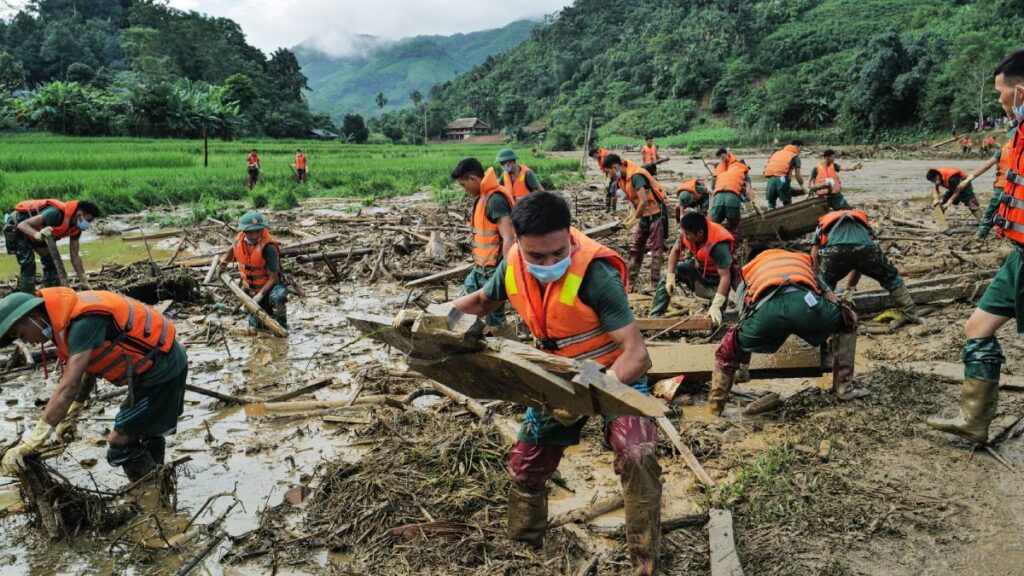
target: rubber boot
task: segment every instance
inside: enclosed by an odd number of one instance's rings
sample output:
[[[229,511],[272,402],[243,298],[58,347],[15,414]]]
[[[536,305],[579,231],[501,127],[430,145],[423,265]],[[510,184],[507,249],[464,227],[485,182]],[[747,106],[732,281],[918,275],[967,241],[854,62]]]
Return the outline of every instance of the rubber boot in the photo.
[[[643,254],[637,255],[630,254],[627,265],[627,271],[630,288],[630,292],[637,292],[636,285],[640,270],[642,266]]]
[[[837,398],[841,400],[850,400],[867,395],[866,391],[856,391],[851,389],[854,377],[854,366],[856,351],[856,344],[858,335],[856,329],[852,332],[840,332],[833,335],[830,341],[832,355],[833,377],[833,390]]]
[[[137,442],[127,445],[110,445],[107,452],[107,461],[112,467],[121,466],[128,480],[133,483],[146,476],[156,465],[152,455],[145,445],[141,442]]]
[[[160,465],[164,464],[166,451],[166,440],[164,436],[152,436],[144,438],[141,442],[150,454],[155,464]]]
[[[540,549],[543,545],[547,524],[547,495],[546,490],[532,491],[513,482],[510,487],[508,499],[508,519],[507,530],[509,539],[523,542],[536,549]]]
[[[667,275],[663,274],[658,282],[656,291],[653,300],[650,312],[648,317],[663,317],[669,306],[671,299],[666,289]]]
[[[915,324],[922,324],[921,318],[918,314],[917,308],[908,289],[904,285],[889,294],[897,306],[909,322]]]
[[[968,440],[982,445],[988,441],[990,423],[994,418],[997,409],[999,384],[998,380],[991,380],[973,377],[966,377],[962,384],[962,395],[960,409],[958,415],[952,418],[944,418],[936,416],[929,417],[926,421],[929,426],[939,431],[958,435]]]
[[[626,540],[634,570],[633,574],[637,576],[649,576],[656,573],[659,561],[661,534],[660,521],[662,486],[661,481],[661,468],[655,455],[649,453],[638,465],[629,460],[624,466],[620,477],[625,505],[625,518]]]
[[[749,370],[749,364],[740,364],[738,369],[735,375],[734,381],[737,383],[744,383],[749,382],[751,378]]]
[[[728,374],[716,365],[713,372],[710,393],[709,391],[707,410],[713,416],[720,416],[724,409],[726,401],[728,397],[735,379],[735,374]]]
[[[273,304],[273,317],[283,328],[288,329],[287,314],[287,305],[283,302]]]

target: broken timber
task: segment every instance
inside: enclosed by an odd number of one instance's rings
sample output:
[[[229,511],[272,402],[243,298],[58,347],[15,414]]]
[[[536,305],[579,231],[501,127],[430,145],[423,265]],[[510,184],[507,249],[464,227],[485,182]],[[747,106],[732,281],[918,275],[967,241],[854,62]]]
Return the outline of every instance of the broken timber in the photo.
[[[236,297],[247,311],[257,317],[262,324],[270,331],[278,336],[287,337],[288,331],[284,328],[265,311],[235,283],[227,273],[222,273],[220,276],[221,281]]]
[[[648,374],[648,378],[654,381],[683,374],[686,382],[705,382],[710,380],[715,362],[715,350],[719,344],[664,344],[648,342],[647,347],[653,365]],[[824,371],[819,350],[799,342],[799,338],[794,336],[774,354],[753,354],[749,372],[753,378],[775,378],[820,376]]]
[[[65,267],[55,239],[52,234],[43,234],[47,247],[48,253],[55,267],[59,280],[61,286],[68,287],[69,283]]]
[[[460,279],[465,277],[473,269],[473,264],[464,264],[457,267],[453,268],[422,278],[407,283],[405,287],[412,288],[443,283],[449,280]],[[601,238],[610,234],[619,228],[621,224],[620,219],[582,231],[584,234],[593,239]]]
[[[726,510],[710,510],[708,528],[709,536],[711,571],[712,576],[743,576],[743,570],[735,547],[732,514]]]
[[[948,276],[911,283],[906,285],[914,301],[918,305],[945,299],[970,300],[980,297],[997,271],[989,271],[965,275]],[[855,309],[858,314],[882,311],[896,306],[886,290],[874,290],[855,293],[853,300]]]
[[[342,234],[330,234],[282,246],[280,257],[299,257],[301,261],[316,261],[314,257],[320,254],[320,260],[323,253],[310,253],[308,249],[315,245],[336,240]],[[216,256],[223,255],[229,247],[225,247],[212,254],[199,256],[179,260],[172,266],[192,268],[209,266]],[[340,255],[344,256],[348,253],[341,250]],[[330,253],[330,257],[336,257],[334,253]],[[353,253],[353,255],[364,255],[360,254]],[[356,249],[355,252],[363,249]]]
[[[808,200],[794,202],[788,206],[766,212],[762,217],[746,217],[742,219],[740,226],[742,239],[753,243],[792,240],[814,231],[818,224],[818,219],[828,212],[828,200],[823,197],[816,197]]]
[[[349,314],[348,321],[360,331],[409,355],[407,360],[411,369],[474,399],[504,400],[549,411],[556,408],[578,415],[612,414],[662,416],[669,410],[664,403],[630,388],[602,371],[604,367],[592,361],[581,362],[545,353],[523,344],[495,338],[481,339],[482,323],[475,316],[463,314],[449,305],[430,305],[427,314],[416,319],[411,326],[393,327],[391,317],[359,314]]]

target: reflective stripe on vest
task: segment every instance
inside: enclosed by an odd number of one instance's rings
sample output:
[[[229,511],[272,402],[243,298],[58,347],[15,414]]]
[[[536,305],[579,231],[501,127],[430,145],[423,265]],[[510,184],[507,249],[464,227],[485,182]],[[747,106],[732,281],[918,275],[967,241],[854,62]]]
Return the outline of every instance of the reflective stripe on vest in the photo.
[[[784,285],[803,286],[812,290],[816,293],[820,293],[820,289],[817,283],[810,256],[806,254],[776,249],[771,249],[763,252],[742,268],[742,273],[747,289],[744,300],[748,305],[755,302],[770,288],[776,288]]]
[[[1020,246],[1024,246],[1024,190],[1024,138],[1021,130],[1016,130],[1013,136],[1010,152],[1007,162],[1007,178],[998,209],[997,215],[994,219],[995,227],[999,236],[1010,240]]]

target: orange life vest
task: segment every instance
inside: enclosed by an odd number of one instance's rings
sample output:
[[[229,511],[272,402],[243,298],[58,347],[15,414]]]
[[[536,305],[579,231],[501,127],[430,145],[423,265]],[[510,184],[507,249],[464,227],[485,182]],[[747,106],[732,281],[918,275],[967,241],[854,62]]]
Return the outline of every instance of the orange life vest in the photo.
[[[1024,247],[1024,131],[1018,129],[1014,134],[1008,161],[1005,187],[1001,196],[995,223],[998,235],[1002,238],[1006,238]]]
[[[830,212],[819,218],[818,234],[820,237],[820,246],[827,246],[827,232],[835,225],[843,221],[851,219],[859,222],[868,229],[869,232],[873,234],[866,212],[854,210],[840,210]]]
[[[542,286],[528,271],[517,244],[510,248],[504,281],[509,301],[526,323],[541,349],[556,355],[581,360],[592,359],[605,366],[609,366],[622,354],[619,346],[602,327],[598,313],[580,300],[578,293],[587,269],[593,260],[602,259],[617,269],[624,286],[628,288],[626,267],[621,257],[614,251],[589,238],[575,228],[570,228],[572,247],[571,263],[565,275],[557,281]]]
[[[816,196],[825,196],[839,194],[841,190],[841,182],[834,163],[826,165],[825,163],[820,163],[816,165],[816,177],[812,182],[812,186],[817,186],[826,184],[825,179],[832,179],[834,183],[831,189],[821,189],[816,191]]]
[[[661,213],[661,206],[665,200],[665,196],[658,181],[654,178],[644,169],[633,162],[628,160],[623,160],[623,164],[626,169],[624,179],[620,180],[619,183],[626,193],[628,199],[635,208],[639,203],[638,191],[634,189],[632,182],[633,176],[638,174],[643,176],[649,185],[648,187],[652,192],[653,198],[648,198],[641,215],[646,217],[655,215]]]
[[[698,191],[698,187],[704,187],[704,182],[699,178],[685,181],[676,188],[675,192],[677,196],[682,192],[690,192],[698,202],[702,199],[703,195],[702,193]]]
[[[251,291],[256,292],[262,289],[269,279],[269,271],[263,253],[265,247],[269,245],[277,246],[280,263],[281,246],[271,235],[268,230],[264,228],[260,238],[256,244],[249,245],[245,240],[243,232],[239,232],[234,245],[234,256],[239,265],[239,271],[243,282]],[[279,279],[283,279],[283,275],[279,269]]]
[[[507,190],[500,185],[493,169],[488,167],[481,182],[480,193],[476,200],[473,212],[470,219],[472,250],[474,264],[481,267],[492,267],[497,265],[502,257],[502,241],[497,224],[490,221],[486,215],[486,206],[492,195],[496,193],[504,194],[511,208],[515,203],[514,199]]]
[[[713,195],[722,192],[727,192],[741,196],[745,187],[746,178],[750,168],[742,162],[737,160],[730,163],[728,169],[721,173],[717,174]]]
[[[527,174],[532,171],[526,165],[520,164],[520,172],[513,182],[510,182],[511,178],[511,173],[502,173],[501,179],[502,185],[511,196],[517,200],[522,197],[528,195],[530,191],[526,183]]]
[[[727,157],[725,161],[719,161],[716,165],[714,171],[714,175],[717,176],[727,171],[730,165],[734,163],[739,161],[737,157],[731,153],[727,153]]]
[[[705,278],[715,278],[719,277],[717,266],[711,256],[711,251],[715,245],[724,242],[728,243],[730,254],[734,255],[735,241],[734,236],[724,227],[714,222],[710,218],[706,218],[707,226],[707,237],[704,243],[699,247],[692,244],[680,230],[680,237],[681,243],[688,251],[694,255],[695,260],[701,267],[701,276]]]
[[[760,254],[742,268],[742,273],[746,286],[746,292],[744,298],[745,303],[749,305],[757,301],[767,290],[785,285],[804,286],[820,294],[820,290],[814,273],[810,256],[806,254],[778,249],[769,249]]]
[[[800,153],[799,149],[794,145],[791,144],[786,146],[781,150],[774,153],[770,158],[764,170],[763,175],[767,177],[783,177],[789,174],[792,162]]]
[[[658,158],[658,149],[656,145],[648,146],[645,145],[642,149],[643,164],[646,165],[654,164]]]
[[[74,319],[87,315],[103,315],[110,316],[121,333],[113,339],[105,341],[103,345],[93,350],[85,372],[116,385],[126,385],[137,376],[143,374],[153,366],[157,352],[168,353],[173,346],[176,331],[173,322],[154,309],[136,300],[108,291],[89,291],[77,292],[65,287],[55,287],[38,290],[36,295],[43,299],[46,312],[53,329],[53,337],[60,360],[66,362],[70,356],[67,330]]]
[[[306,170],[307,165],[306,158],[305,154],[300,154],[296,156],[296,168],[299,170]]]
[[[259,164],[259,158],[257,154],[250,153],[248,159],[247,164],[249,168],[258,168]]]
[[[991,147],[995,145],[996,142],[994,137],[991,135],[987,135],[983,142],[983,146],[987,147]]]
[[[595,153],[597,163],[599,168],[604,170],[604,166],[603,164],[604,160],[610,153],[609,151],[603,148],[598,148]]]
[[[18,203],[15,207],[16,212],[32,217],[38,215],[45,209],[49,207],[53,207],[63,213],[63,220],[60,226],[52,227],[52,232],[55,239],[60,239],[79,236],[81,232],[77,225],[72,225],[71,221],[78,209],[78,200],[73,200],[65,203],[55,199],[43,199],[41,200],[26,200]]]
[[[946,167],[936,169],[941,177],[941,181],[940,185],[948,189],[951,189],[950,182],[951,178],[958,177],[962,180],[966,178],[967,174],[958,168]]]
[[[963,147],[968,147],[968,148],[973,146],[973,141],[969,138],[964,138],[962,144]]]
[[[1001,148],[1000,157],[996,167],[996,173],[994,185],[994,189],[1001,192],[1005,188],[1006,182],[1006,175],[1010,165],[1010,160],[1012,157],[1012,149],[1013,139],[1011,136]]]

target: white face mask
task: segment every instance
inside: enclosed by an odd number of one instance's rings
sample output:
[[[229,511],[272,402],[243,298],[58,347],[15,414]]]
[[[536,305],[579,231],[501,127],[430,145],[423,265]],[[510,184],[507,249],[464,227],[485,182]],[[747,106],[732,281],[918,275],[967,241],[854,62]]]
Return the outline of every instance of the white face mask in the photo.
[[[1014,98],[1012,107],[1013,119],[1017,122],[1021,122],[1024,118],[1024,102],[1018,104],[1018,90],[1022,86],[1014,86]]]

